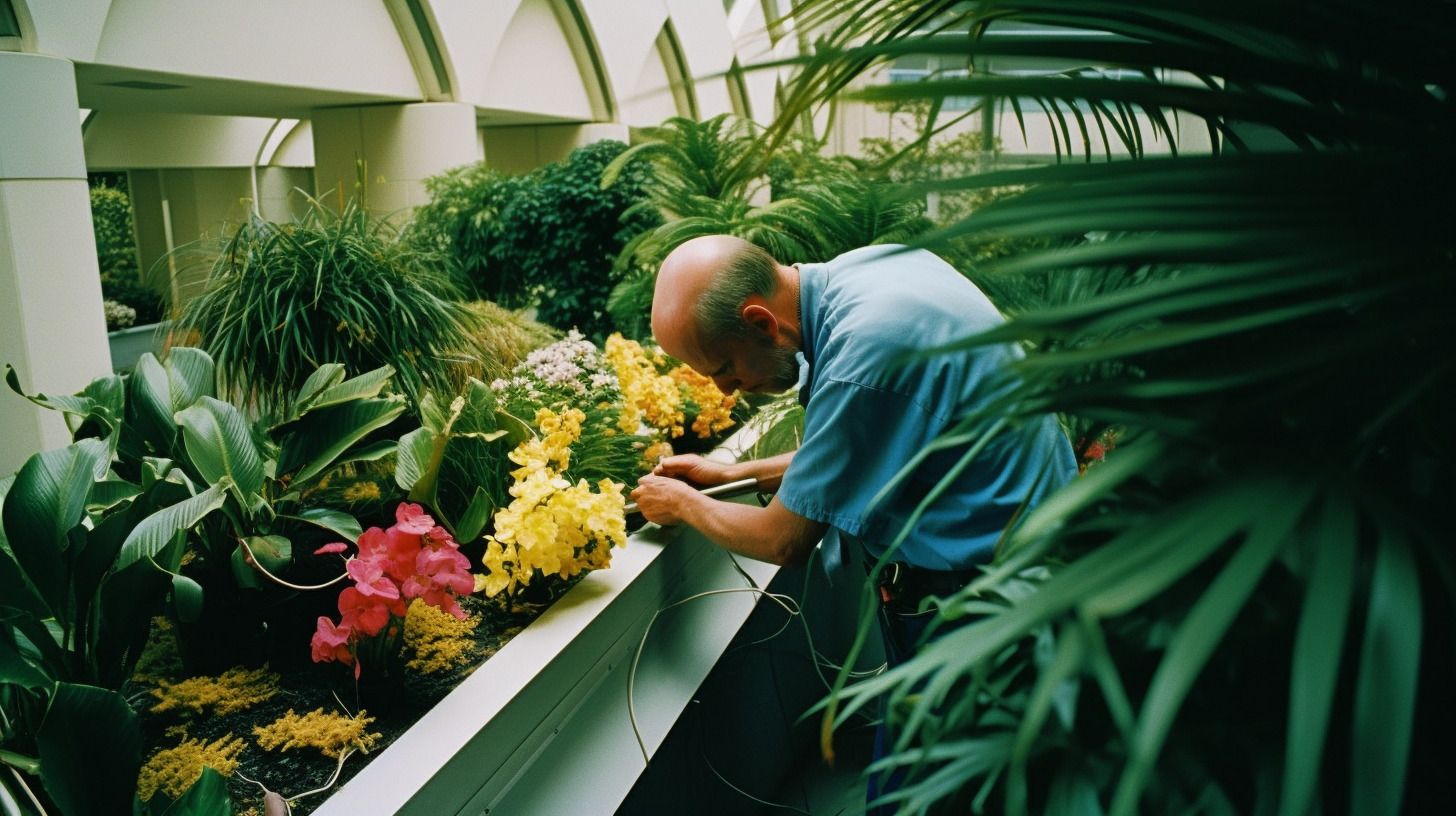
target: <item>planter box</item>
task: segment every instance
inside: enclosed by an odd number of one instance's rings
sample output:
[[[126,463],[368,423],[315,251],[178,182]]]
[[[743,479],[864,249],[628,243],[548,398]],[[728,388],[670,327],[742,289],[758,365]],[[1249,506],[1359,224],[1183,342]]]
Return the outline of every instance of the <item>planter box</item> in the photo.
[[[748,585],[725,552],[688,527],[665,529],[648,526],[614,554],[611,568],[591,573],[485,663],[315,811],[320,816],[352,816],[359,813],[440,814],[611,813],[622,802],[646,766],[629,718],[629,673],[644,632],[656,612],[673,601],[701,592]],[[760,598],[756,593],[738,591],[679,606],[656,620],[631,683],[631,702],[647,753],[654,753]],[[778,567],[742,559],[738,560],[758,586],[766,586]],[[755,435],[749,427],[729,441],[735,450],[747,446]]]
[[[113,370],[119,373],[129,371],[133,368],[141,355],[148,352],[159,353],[171,321],[157,323],[137,326],[108,333],[111,360]]]

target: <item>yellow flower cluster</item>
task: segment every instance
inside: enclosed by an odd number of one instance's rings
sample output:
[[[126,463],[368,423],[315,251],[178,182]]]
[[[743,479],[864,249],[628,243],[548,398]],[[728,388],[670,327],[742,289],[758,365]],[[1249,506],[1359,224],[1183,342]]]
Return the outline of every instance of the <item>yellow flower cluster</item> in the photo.
[[[637,341],[627,340],[617,332],[606,339],[604,356],[617,376],[625,404],[621,429],[627,433],[635,433],[639,422],[647,425],[674,438],[682,435],[684,418],[682,394],[674,381],[660,374],[653,360]]]
[[[731,412],[736,403],[736,395],[724,395],[710,378],[700,374],[685,364],[676,366],[667,376],[680,385],[688,400],[699,408],[691,427],[700,439],[706,439],[732,426],[734,421]]]
[[[357,502],[377,500],[381,497],[381,491],[379,485],[372,481],[361,481],[350,484],[340,493],[344,501],[351,502]]]
[[[579,438],[585,415],[577,409],[568,409],[559,415],[541,408],[534,419],[544,436],[521,443],[508,456],[521,467],[511,473],[516,482],[508,489],[514,500],[494,515],[495,534],[487,537],[484,590],[489,597],[528,583],[536,570],[566,578],[588,569],[608,566],[611,546],[624,546],[626,541],[623,485],[603,479],[595,493],[584,479],[573,485],[561,474],[569,465],[571,444]]]
[[[327,713],[321,708],[304,715],[298,715],[291,709],[270,725],[254,727],[253,732],[259,745],[266,750],[286,751],[301,748],[317,749],[326,756],[336,758],[351,747],[367,752],[381,737],[381,733],[368,733],[367,728],[374,720],[361,710],[356,717],[337,713]]]
[[[460,621],[450,613],[416,598],[407,609],[403,634],[405,646],[415,654],[407,663],[408,667],[418,672],[427,674],[446,672],[469,660],[474,646],[473,634],[480,620],[474,615]]]
[[[209,709],[212,714],[220,716],[242,711],[271,698],[278,693],[279,676],[265,667],[256,669],[234,667],[215,677],[204,676],[185,679],[175,683],[163,680],[150,693],[160,701],[151,708],[155,713],[175,709],[189,710],[200,714]]]
[[[238,766],[237,756],[246,746],[238,737],[224,736],[211,743],[196,739],[185,739],[177,746],[160,750],[151,756],[139,771],[137,782],[137,795],[144,802],[148,801],[160,791],[175,799],[181,796],[201,777],[204,767],[211,767],[224,776],[231,776]]]

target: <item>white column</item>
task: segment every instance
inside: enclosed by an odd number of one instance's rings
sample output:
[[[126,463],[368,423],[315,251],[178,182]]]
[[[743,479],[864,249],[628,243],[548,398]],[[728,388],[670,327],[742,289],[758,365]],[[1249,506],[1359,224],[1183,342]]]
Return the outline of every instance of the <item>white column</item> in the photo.
[[[475,107],[462,103],[414,103],[409,104],[320,109],[313,111],[312,123],[315,157],[315,183],[325,203],[337,207],[341,198],[355,195],[359,161],[365,162],[368,208],[379,214],[399,213],[428,202],[423,180],[450,168],[480,160],[481,152],[476,130]]]
[[[0,129],[0,364],[9,363],[16,367],[22,384],[29,392],[71,393],[82,389],[91,379],[111,371],[81,135],[74,66],[71,61],[32,54],[4,52],[0,54],[0,110],[5,111],[5,124]],[[0,476],[15,472],[32,453],[65,444],[70,438],[59,414],[36,407],[4,388],[0,402]]]

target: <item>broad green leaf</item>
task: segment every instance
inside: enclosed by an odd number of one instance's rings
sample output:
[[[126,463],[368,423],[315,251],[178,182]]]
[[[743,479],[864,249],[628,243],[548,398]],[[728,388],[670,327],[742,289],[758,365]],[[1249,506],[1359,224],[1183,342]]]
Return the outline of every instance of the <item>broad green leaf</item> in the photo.
[[[171,575],[173,607],[180,621],[187,623],[196,622],[202,614],[204,601],[203,594],[203,588],[194,580],[182,574]]]
[[[0,552],[6,553],[10,553],[8,541],[4,530],[3,519],[3,506],[5,498],[14,482],[16,474],[11,474],[0,478]]]
[[[282,442],[278,466],[279,475],[292,473],[293,484],[301,484],[323,473],[345,455],[348,450],[371,433],[387,425],[405,411],[406,404],[403,396],[392,396],[387,398],[358,400],[315,410],[290,425],[289,432]]]
[[[210,513],[222,506],[225,500],[228,481],[212,485],[204,492],[158,511],[141,521],[124,542],[116,563],[115,569],[119,571],[141,560],[153,557],[165,547],[179,534],[191,529]]]
[[[196,782],[178,799],[159,812],[151,814],[151,816],[232,816],[231,802],[226,778],[213,768],[204,766],[202,774]]]
[[[66,560],[63,554],[68,546],[68,532],[81,523],[87,498],[93,484],[106,473],[110,452],[106,442],[94,439],[86,439],[58,449],[32,455],[17,473],[0,511],[9,545],[16,561],[51,609],[61,612],[65,609]]]
[[[310,508],[291,515],[286,515],[282,517],[296,520],[322,528],[338,534],[352,544],[357,542],[358,537],[362,532],[362,528],[358,521],[351,515],[345,512],[326,508]]]
[[[411,431],[400,439],[396,451],[395,479],[398,486],[412,496],[416,495],[415,488],[429,474],[433,483],[434,475],[426,473],[432,458],[436,433],[427,428],[422,427]]]
[[[228,403],[204,396],[195,404],[176,414],[176,422],[181,425],[188,458],[200,474],[212,485],[228,479],[234,487],[240,501],[246,506],[252,505],[252,498],[261,491],[263,483],[262,458],[253,440],[248,424],[238,409]]]
[[[67,654],[60,644],[65,635],[54,625],[54,619],[38,617],[35,613],[6,604],[0,606],[0,630],[10,629],[13,636],[12,644],[34,664],[44,666],[48,674],[54,678],[67,676],[70,666]],[[6,566],[0,563],[0,570]]]
[[[387,365],[349,379],[328,388],[319,394],[309,406],[309,411],[358,399],[377,398],[381,390],[387,385],[394,373],[393,367]]]
[[[1322,525],[1311,532],[1313,564],[1307,576],[1305,595],[1295,638],[1291,671],[1288,723],[1286,730],[1285,763],[1279,812],[1285,816],[1302,816],[1311,812],[1318,785],[1335,688],[1340,675],[1340,664],[1354,587],[1357,523],[1343,497],[1327,501]]]
[[[47,792],[66,816],[114,816],[132,812],[137,774],[142,762],[142,738],[136,716],[124,698],[117,692],[90,686],[62,682],[57,685],[44,719],[36,735],[36,742],[41,763],[40,778]]]
[[[171,455],[177,432],[172,405],[170,377],[167,371],[149,351],[142,355],[131,373],[126,377],[126,421],[128,428],[135,431],[158,454]]]
[[[214,361],[203,350],[191,347],[174,347],[168,351],[165,366],[168,376],[170,408],[173,414],[192,405],[204,397],[215,397],[216,393]]]
[[[112,568],[125,538],[134,528],[144,511],[137,506],[128,506],[111,512],[97,521],[82,544],[78,545],[78,551],[73,561],[71,581],[73,602],[77,605],[77,620],[85,620],[104,577]]]
[[[1401,813],[1415,710],[1420,665],[1423,622],[1420,575],[1410,547],[1405,539],[1383,529],[1376,553],[1355,693],[1352,737],[1351,812],[1379,816]]]
[[[37,405],[62,412],[69,430],[74,434],[87,419],[94,419],[103,426],[108,436],[118,428],[122,415],[124,403],[121,379],[115,375],[107,375],[93,380],[79,394],[50,396],[40,393],[26,394],[20,386],[17,371],[8,363],[5,368],[5,381],[14,392]]]
[[[101,586],[97,618],[100,623],[99,633],[95,635],[92,651],[97,674],[94,682],[109,688],[119,688],[131,677],[134,667],[146,644],[155,610],[162,606],[171,588],[171,573],[157,569],[147,562],[137,562],[127,568],[108,573]],[[159,552],[155,559],[169,566],[176,564],[180,557],[181,545],[179,541]]]
[[[48,689],[54,681],[41,670],[30,663],[22,654],[15,644],[4,632],[0,632],[0,686],[13,685],[28,689]]]
[[[355,462],[376,461],[395,454],[398,445],[394,440],[382,439],[358,448],[351,449],[334,461],[333,466],[336,467]]]
[[[230,563],[233,575],[240,585],[250,588],[262,589],[267,585],[268,579],[260,573],[258,566],[276,576],[292,563],[292,542],[284,536],[271,535],[245,538],[247,549],[240,543],[233,551],[230,557]],[[249,551],[253,559],[249,559]]]
[[[483,488],[477,487],[474,495],[468,507],[455,525],[455,536],[460,543],[466,543],[474,540],[480,536],[495,509],[495,504]]]
[[[108,478],[93,484],[85,506],[86,512],[94,514],[101,513],[111,509],[126,501],[134,498],[142,493],[142,486],[119,479]]]
[[[342,382],[345,376],[345,367],[339,363],[326,363],[319,366],[305,381],[295,396],[293,403],[294,414],[301,413],[311,407],[314,400],[326,390]]]

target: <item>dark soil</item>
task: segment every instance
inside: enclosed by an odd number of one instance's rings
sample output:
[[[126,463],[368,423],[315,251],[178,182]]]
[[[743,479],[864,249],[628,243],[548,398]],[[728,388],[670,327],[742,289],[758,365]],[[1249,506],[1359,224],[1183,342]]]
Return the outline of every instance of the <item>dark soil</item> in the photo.
[[[309,645],[307,636],[297,642],[303,658],[269,666],[280,676],[280,694],[250,709],[225,716],[175,711],[151,713],[153,683],[133,682],[125,691],[138,711],[145,741],[144,756],[177,744],[179,738],[165,734],[172,726],[185,725],[188,737],[210,742],[229,734],[240,738],[248,745],[238,757],[238,770],[228,779],[234,814],[263,813],[262,789],[242,778],[252,779],[287,798],[326,786],[338,762],[312,749],[267,752],[257,745],[252,728],[270,724],[290,710],[301,715],[319,709],[352,714],[362,709],[375,718],[368,731],[383,735],[368,755],[356,751],[346,761],[336,786],[351,778],[549,605],[573,585],[574,580],[555,585],[541,603],[508,602],[501,598],[490,600],[475,596],[460,599],[465,610],[481,619],[475,631],[474,658],[452,672],[426,675],[405,669],[401,683],[382,691],[356,685],[351,666],[308,663]],[[330,793],[326,791],[290,803],[296,816],[311,813]],[[182,679],[183,671],[168,679]]]

